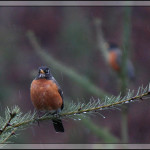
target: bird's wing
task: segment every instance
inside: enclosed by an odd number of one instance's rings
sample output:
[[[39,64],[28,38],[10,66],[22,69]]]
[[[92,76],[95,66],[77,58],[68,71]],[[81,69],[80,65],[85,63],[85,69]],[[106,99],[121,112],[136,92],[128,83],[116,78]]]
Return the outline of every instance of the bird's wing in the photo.
[[[58,87],[58,91],[63,101],[63,92],[60,86],[54,77],[52,77],[52,79],[54,82],[54,84],[55,82]],[[64,100],[61,107],[61,111],[64,107]]]
[[[132,63],[128,58],[127,60],[127,72],[128,76],[130,79],[134,79],[135,77],[135,73],[134,68]],[[122,61],[122,55],[121,51],[118,50],[117,53],[117,62],[120,67],[121,67],[122,63],[121,65]]]
[[[121,67],[122,63],[121,65],[122,61],[122,53],[120,49],[116,49],[117,56],[117,60],[116,60],[119,67]]]
[[[132,63],[129,59],[127,62],[127,72],[130,79],[133,80],[135,79],[135,71]]]

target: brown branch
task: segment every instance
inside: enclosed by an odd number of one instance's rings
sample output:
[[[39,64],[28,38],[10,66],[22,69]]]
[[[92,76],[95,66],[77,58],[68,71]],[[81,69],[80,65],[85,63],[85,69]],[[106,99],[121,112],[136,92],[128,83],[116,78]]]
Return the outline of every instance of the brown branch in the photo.
[[[3,128],[4,129],[0,129],[0,135],[4,132],[7,127],[11,126],[10,121],[11,123],[11,121],[16,115],[16,113],[10,113],[10,118],[9,119]]]
[[[150,95],[150,93],[147,89],[148,92],[146,92],[137,96],[137,95],[133,97],[123,100],[124,98],[119,100],[116,102],[110,104],[104,105],[102,105],[98,107],[87,108],[88,109],[77,108],[77,110],[76,111],[72,111],[64,113],[63,112],[58,115],[62,118],[64,117],[64,118],[68,116],[68,117],[72,115],[72,116],[74,115],[81,114],[87,112],[92,112],[93,110],[93,114],[96,110],[102,110],[116,106],[121,104],[128,103],[129,103],[136,100],[140,100],[142,99],[143,101],[144,97],[145,97],[149,95]],[[33,119],[29,119],[20,123],[14,125],[12,124],[8,129],[6,125],[5,126],[3,129],[3,131],[7,132],[12,129],[14,129],[12,128],[19,129],[17,128],[25,125],[28,125],[32,123],[34,123],[38,121],[51,120],[56,117],[52,115],[45,115],[39,118],[34,117]],[[7,122],[8,124],[11,120],[10,118],[9,121]],[[85,105],[83,107],[87,105],[85,103]]]

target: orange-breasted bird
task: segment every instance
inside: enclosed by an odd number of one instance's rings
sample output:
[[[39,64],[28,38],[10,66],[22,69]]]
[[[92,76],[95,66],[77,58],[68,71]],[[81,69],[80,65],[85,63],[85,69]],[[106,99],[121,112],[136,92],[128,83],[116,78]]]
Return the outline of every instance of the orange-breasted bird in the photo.
[[[111,67],[114,70],[119,73],[121,71],[122,55],[122,51],[120,49],[117,45],[118,44],[110,43],[108,46],[108,56],[109,54],[108,58],[108,62]],[[131,79],[135,79],[135,77],[134,68],[132,63],[128,58],[127,61],[127,74],[129,78],[129,79],[133,80]]]
[[[32,81],[30,89],[30,94],[32,102],[35,108],[39,111],[48,111],[54,114],[56,114],[60,113],[64,106],[63,97],[63,92],[60,87],[58,83],[52,75],[49,68],[45,66],[41,66],[43,67],[39,67],[38,74],[34,80]],[[56,117],[56,119],[53,119],[53,124],[56,132],[64,132],[64,128],[62,122],[60,118]]]

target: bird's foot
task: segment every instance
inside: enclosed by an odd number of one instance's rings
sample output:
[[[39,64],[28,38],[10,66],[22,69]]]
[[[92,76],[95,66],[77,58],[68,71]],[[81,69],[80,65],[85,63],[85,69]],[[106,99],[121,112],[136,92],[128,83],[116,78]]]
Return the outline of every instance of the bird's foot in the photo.
[[[56,113],[52,115],[56,118],[60,118],[60,114]]]
[[[35,121],[37,122],[38,126],[40,126],[39,122],[39,118],[36,118]]]

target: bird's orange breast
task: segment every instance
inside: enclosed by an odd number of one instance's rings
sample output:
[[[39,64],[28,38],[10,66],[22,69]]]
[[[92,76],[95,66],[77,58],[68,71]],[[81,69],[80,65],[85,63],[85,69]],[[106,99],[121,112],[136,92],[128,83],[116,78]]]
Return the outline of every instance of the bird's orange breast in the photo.
[[[33,80],[31,84],[30,90],[30,94],[32,102],[36,109],[41,110],[56,110],[60,108],[61,108],[63,102],[61,97],[58,91],[58,87],[57,86],[52,80],[40,79],[38,80]]]
[[[117,61],[117,56],[116,52],[112,51],[110,52],[109,53],[109,63],[112,68],[117,71],[121,70],[120,69],[120,67]]]

